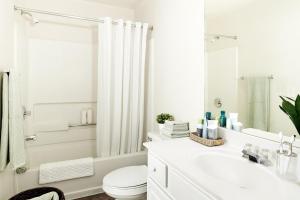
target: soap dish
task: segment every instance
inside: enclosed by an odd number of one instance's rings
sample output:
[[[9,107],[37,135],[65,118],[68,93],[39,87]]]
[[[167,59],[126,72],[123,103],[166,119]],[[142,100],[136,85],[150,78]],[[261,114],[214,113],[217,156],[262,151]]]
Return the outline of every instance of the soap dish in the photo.
[[[196,132],[192,132],[194,133],[190,133],[190,139],[196,142],[204,145],[210,147],[223,145],[225,143],[223,138],[222,140],[222,138],[214,140],[210,139],[206,139],[198,136]]]

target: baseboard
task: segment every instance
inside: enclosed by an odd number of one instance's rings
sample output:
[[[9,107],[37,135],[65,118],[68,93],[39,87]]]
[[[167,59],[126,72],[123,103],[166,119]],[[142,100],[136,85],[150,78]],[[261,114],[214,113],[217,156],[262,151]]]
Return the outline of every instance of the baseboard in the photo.
[[[65,193],[65,196],[66,200],[72,200],[84,197],[95,195],[100,193],[104,193],[103,192],[102,186],[100,186],[98,187],[89,188],[85,189],[76,191],[67,193]]]

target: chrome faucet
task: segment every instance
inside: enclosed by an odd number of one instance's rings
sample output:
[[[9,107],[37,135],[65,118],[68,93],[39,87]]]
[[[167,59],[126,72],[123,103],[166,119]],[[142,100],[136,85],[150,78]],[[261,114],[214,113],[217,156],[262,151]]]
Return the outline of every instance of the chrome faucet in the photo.
[[[252,144],[249,144],[249,143],[245,145],[242,151],[243,155],[241,156],[251,161],[260,164],[264,165],[265,166],[271,166],[272,164],[272,163],[269,159],[269,151],[268,149],[264,149],[260,150],[259,147],[255,147],[254,152],[252,149]]]
[[[296,153],[294,152],[293,151],[293,144],[295,140],[296,136],[294,135],[290,137],[289,141],[283,141],[282,139],[282,135],[280,134],[281,139],[280,140],[280,148],[275,152],[277,153],[276,160],[277,174],[282,177],[289,180],[296,181],[297,179],[297,172],[298,158]],[[285,145],[287,148],[284,149]]]

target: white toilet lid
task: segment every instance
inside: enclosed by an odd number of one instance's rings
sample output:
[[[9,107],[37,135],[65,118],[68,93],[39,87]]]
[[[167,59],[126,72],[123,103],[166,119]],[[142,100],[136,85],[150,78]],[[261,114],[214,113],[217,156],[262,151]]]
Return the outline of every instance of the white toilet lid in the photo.
[[[146,184],[147,180],[147,166],[143,165],[139,166],[131,166],[118,169],[111,172],[104,177],[103,181],[103,185],[112,187],[123,188],[133,187],[141,185]]]

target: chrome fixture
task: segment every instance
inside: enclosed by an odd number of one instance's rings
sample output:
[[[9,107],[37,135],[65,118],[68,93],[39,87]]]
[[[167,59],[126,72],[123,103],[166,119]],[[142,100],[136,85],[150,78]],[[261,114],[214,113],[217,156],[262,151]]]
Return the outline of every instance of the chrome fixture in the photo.
[[[29,12],[22,10],[21,11],[21,16],[28,16],[29,17],[32,24],[33,25],[37,24],[38,22],[39,24],[39,20],[36,18]]]
[[[32,141],[36,141],[37,139],[36,135],[33,135],[25,137],[25,141],[27,142]]]
[[[27,170],[27,168],[25,167],[20,167],[16,169],[16,173],[20,175],[20,174],[24,174]]]
[[[272,164],[272,163],[269,158],[269,151],[268,149],[264,149],[260,150],[261,149],[257,146],[256,145],[253,149],[252,146],[252,144],[249,144],[249,143],[245,145],[243,150],[242,151],[243,155],[241,156],[243,157],[249,160],[249,161],[264,165],[265,166],[271,166]]]
[[[296,136],[294,134],[292,137],[291,135],[290,141],[284,141],[283,143],[281,139],[280,149],[276,151],[276,164],[277,174],[282,177],[289,180],[295,181],[297,176],[297,171],[298,159],[297,154],[293,152],[293,144],[295,140]],[[282,148],[285,146],[289,147],[286,149]]]
[[[222,106],[222,102],[221,98],[215,98],[214,100],[214,104],[217,108],[221,108]]]
[[[25,117],[31,116],[31,111],[26,109],[25,105],[24,107],[23,105],[23,119],[27,118]]]
[[[284,142],[281,141],[282,144],[281,147],[282,145],[281,149],[284,145],[288,146],[287,150],[277,150],[277,153],[288,157],[297,157],[297,154],[293,152],[293,144],[296,138],[296,135],[292,135],[294,136],[291,136],[290,141],[282,141]]]
[[[16,6],[14,6],[14,9],[17,11],[21,11],[21,15],[26,14],[33,18],[31,13],[36,13],[41,14],[54,16],[67,18],[80,20],[94,22],[98,22],[103,23],[104,21],[105,20],[95,18],[91,18],[78,16],[66,14],[55,12],[50,11],[46,11],[34,9],[27,8]],[[150,26],[149,29],[151,31],[153,30],[153,26]],[[115,24],[118,23],[114,21],[111,23]],[[37,20],[33,20],[33,22],[38,22]],[[132,26],[135,27],[134,23]]]

